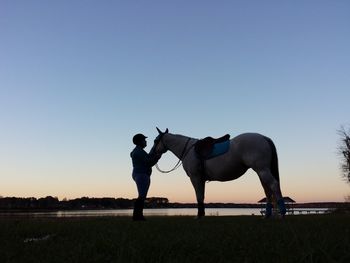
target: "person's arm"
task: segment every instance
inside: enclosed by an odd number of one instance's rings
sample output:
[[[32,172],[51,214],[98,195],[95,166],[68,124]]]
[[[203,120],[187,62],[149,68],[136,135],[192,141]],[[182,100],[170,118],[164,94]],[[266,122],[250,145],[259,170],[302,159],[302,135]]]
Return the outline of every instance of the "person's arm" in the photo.
[[[138,151],[137,151],[134,157],[137,159],[140,164],[145,167],[151,167],[155,165],[158,161],[160,159],[161,155],[157,154],[151,153],[148,154],[146,151],[142,150]]]
[[[153,166],[158,162],[161,157],[161,154],[155,154],[150,152],[147,156],[147,160],[148,164],[152,167]]]

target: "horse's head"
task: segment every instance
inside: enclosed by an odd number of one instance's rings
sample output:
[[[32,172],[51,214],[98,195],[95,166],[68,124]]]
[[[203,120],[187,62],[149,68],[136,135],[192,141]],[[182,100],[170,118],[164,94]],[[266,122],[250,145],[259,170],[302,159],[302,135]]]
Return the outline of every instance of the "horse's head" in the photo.
[[[165,145],[163,139],[164,135],[168,133],[168,129],[167,128],[165,132],[160,131],[160,130],[157,126],[157,130],[159,134],[154,141],[154,144],[151,150],[152,153],[157,154],[164,154],[168,149]]]

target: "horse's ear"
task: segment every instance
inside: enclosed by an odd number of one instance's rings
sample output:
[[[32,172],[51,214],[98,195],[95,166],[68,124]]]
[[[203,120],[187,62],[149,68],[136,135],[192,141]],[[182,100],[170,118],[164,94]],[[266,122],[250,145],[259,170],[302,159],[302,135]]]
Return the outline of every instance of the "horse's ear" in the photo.
[[[159,134],[163,134],[162,133],[158,127],[156,127],[157,130]]]
[[[165,132],[166,133],[170,132],[168,130],[168,127]]]

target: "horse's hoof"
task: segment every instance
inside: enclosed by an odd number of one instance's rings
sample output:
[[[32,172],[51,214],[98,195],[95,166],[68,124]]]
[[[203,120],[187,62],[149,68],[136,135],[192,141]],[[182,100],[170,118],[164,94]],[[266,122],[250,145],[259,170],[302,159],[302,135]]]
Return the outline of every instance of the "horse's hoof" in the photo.
[[[193,219],[198,220],[199,220],[203,218],[205,216],[197,216]]]

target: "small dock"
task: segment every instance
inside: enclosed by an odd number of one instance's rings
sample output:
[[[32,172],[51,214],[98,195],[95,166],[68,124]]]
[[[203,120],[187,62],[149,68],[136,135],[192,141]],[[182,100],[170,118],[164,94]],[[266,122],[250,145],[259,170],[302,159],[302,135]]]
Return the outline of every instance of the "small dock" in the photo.
[[[284,200],[287,211],[286,215],[302,215],[321,214],[325,214],[330,212],[330,210],[326,208],[315,208],[309,207],[311,208],[305,207],[297,207],[295,202],[292,198],[288,197],[284,197]],[[266,198],[263,198],[257,202],[261,204],[261,209],[260,213],[265,216]],[[273,214],[277,214],[278,212],[275,207],[273,210]]]
[[[309,208],[311,209],[306,208],[304,209],[299,209],[287,210],[286,215],[304,215],[321,214],[326,214],[331,212],[327,209],[317,209]],[[263,209],[259,212],[264,216],[265,214],[265,209]],[[278,214],[278,211],[275,211],[274,209],[273,214]]]
[[[317,209],[309,208],[311,209],[306,208],[304,209],[299,209],[287,210],[287,214],[293,215],[297,214],[301,215],[310,214],[324,214],[329,213],[329,210],[327,209]]]

